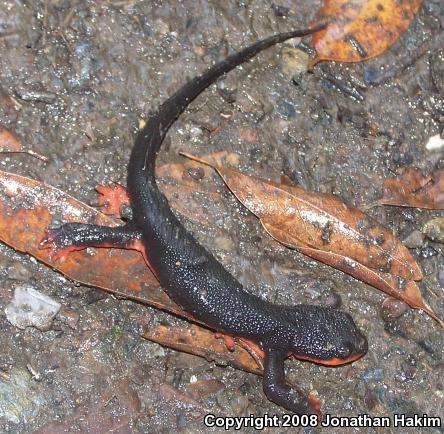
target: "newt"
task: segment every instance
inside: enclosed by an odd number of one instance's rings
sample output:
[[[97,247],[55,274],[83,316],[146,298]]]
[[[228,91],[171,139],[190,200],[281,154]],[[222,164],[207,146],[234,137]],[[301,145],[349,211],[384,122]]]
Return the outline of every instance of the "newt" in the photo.
[[[319,401],[288,385],[285,380],[284,361],[290,354],[300,359],[333,366],[349,363],[363,356],[367,351],[368,346],[366,338],[357,327],[349,314],[338,310],[306,304],[287,306],[271,303],[245,290],[235,277],[231,275],[217,259],[197,242],[178,220],[156,183],[154,168],[157,154],[168,131],[178,117],[196,97],[223,75],[250,59],[263,50],[288,39],[308,35],[322,27],[278,34],[257,42],[209,68],[205,73],[191,80],[160,105],[157,111],[151,115],[136,137],[128,165],[127,190],[133,217],[123,226],[114,228],[74,223],[67,223],[57,228],[49,230],[41,245],[58,255],[90,246],[98,247],[135,248],[142,252],[149,266],[170,298],[196,319],[218,332],[250,342],[258,346],[264,358],[263,391],[270,400],[290,411],[301,414],[318,414],[320,409]]]

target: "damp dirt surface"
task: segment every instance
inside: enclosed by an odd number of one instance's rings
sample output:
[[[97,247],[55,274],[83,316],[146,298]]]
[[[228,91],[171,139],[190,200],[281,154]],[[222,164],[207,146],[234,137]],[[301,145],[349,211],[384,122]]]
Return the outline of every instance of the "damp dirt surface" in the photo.
[[[17,133],[26,147],[48,157],[46,163],[25,155],[1,156],[1,168],[51,184],[88,203],[95,199],[94,185],[111,181],[126,183],[126,166],[137,128],[161,102],[187,81],[230,53],[271,34],[308,26],[320,1],[166,1],[43,1],[3,0],[0,5],[0,123]],[[273,47],[223,78],[203,93],[173,126],[159,156],[159,162],[183,162],[179,150],[202,156],[219,150],[238,153],[242,171],[278,180],[282,174],[304,188],[335,194],[354,206],[367,207],[380,197],[383,180],[411,164],[429,173],[443,166],[443,149],[427,149],[428,138],[442,134],[444,114],[444,10],[441,0],[425,1],[409,31],[384,55],[359,65],[319,64],[312,73],[283,74],[282,46]],[[159,346],[140,337],[144,330],[157,324],[178,324],[180,320],[157,310],[70,281],[31,258],[0,245],[0,432],[5,433],[90,433],[225,432],[204,426],[205,414],[220,416],[277,415],[280,421],[285,411],[264,398],[260,377]],[[351,314],[370,342],[367,355],[349,366],[329,368],[290,359],[286,364],[288,381],[320,398],[323,413],[338,416],[370,415],[394,418],[395,414],[444,417],[443,332],[431,318],[396,303],[383,304],[384,296],[373,288],[287,249],[269,238],[256,219],[229,194],[218,176],[200,178],[198,170],[182,174],[197,181],[193,199],[200,201],[202,219],[180,218],[190,231],[251,291],[275,303],[337,305]],[[421,288],[425,300],[443,317],[444,245],[426,239],[418,231],[439,212],[374,206],[369,213],[403,240],[411,236],[412,253],[425,273]],[[62,306],[47,328],[19,328],[8,321],[5,311],[18,287],[34,288]],[[363,428],[279,428],[266,432],[361,432]],[[223,196],[217,204],[198,191],[206,183],[217,184]],[[419,428],[391,428],[391,432],[417,433]],[[426,428],[422,432],[443,432],[442,428]],[[283,45],[297,48],[299,39]],[[368,433],[378,432],[377,428],[364,428]],[[243,428],[241,432],[254,432],[254,428]]]

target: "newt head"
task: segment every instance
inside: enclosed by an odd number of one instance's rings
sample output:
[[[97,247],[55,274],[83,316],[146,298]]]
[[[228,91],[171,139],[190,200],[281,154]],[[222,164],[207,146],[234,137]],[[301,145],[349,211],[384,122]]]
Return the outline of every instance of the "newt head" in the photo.
[[[299,359],[330,366],[337,366],[353,362],[366,354],[368,347],[367,339],[358,328],[349,314],[333,309],[315,306],[301,305],[292,307],[287,309],[285,318],[292,326],[292,335],[289,353]]]

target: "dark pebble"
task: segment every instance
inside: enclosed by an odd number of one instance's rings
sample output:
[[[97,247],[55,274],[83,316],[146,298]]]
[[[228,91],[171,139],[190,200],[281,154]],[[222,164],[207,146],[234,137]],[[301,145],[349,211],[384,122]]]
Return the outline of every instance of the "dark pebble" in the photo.
[[[438,255],[438,252],[434,248],[430,246],[426,246],[420,250],[420,256],[425,259],[428,259],[437,255]]]
[[[331,292],[326,299],[325,304],[328,307],[336,309],[341,307],[342,303],[342,299],[340,295],[338,293],[334,292]]]
[[[416,375],[417,371],[417,369],[413,367],[408,367],[405,370],[397,372],[394,376],[395,381],[402,383],[408,382],[414,379]]]
[[[85,298],[85,304],[87,305],[91,305],[96,303],[106,298],[107,294],[103,291],[96,289],[92,289],[86,293]]]
[[[407,152],[403,152],[394,155],[393,161],[396,165],[401,166],[408,166],[412,164],[414,159],[412,154]]]
[[[128,204],[123,204],[121,207],[120,211],[123,219],[128,220],[132,220],[133,214],[131,206]]]
[[[271,6],[272,10],[273,10],[276,17],[285,17],[289,15],[290,9],[286,7],[279,5],[277,5],[273,3]]]
[[[382,311],[383,316],[387,319],[393,318],[397,318],[401,316],[405,313],[407,309],[407,304],[402,301],[390,297],[385,299],[382,305],[383,313]]]
[[[384,370],[380,368],[376,368],[374,369],[367,369],[362,373],[361,378],[365,381],[380,381],[384,379]]]
[[[380,77],[380,72],[377,70],[369,68],[364,71],[364,80],[366,84],[370,84],[377,83]]]
[[[191,178],[197,181],[198,181],[204,178],[205,174],[203,168],[199,167],[193,167],[188,169],[188,173]]]
[[[282,101],[284,102],[281,102],[278,108],[278,113],[285,119],[292,119],[296,117],[296,111],[294,105],[291,103],[286,101]]]
[[[376,405],[378,402],[377,396],[375,392],[372,390],[367,390],[364,397],[364,401],[365,405],[368,410],[372,410]]]

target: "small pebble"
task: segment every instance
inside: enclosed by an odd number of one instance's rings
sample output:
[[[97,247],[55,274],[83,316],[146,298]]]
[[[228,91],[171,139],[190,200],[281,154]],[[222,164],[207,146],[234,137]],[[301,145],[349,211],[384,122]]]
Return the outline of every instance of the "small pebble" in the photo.
[[[427,246],[420,250],[420,256],[425,259],[428,259],[437,255],[439,255],[438,254],[437,250],[430,246]]]
[[[394,376],[395,381],[399,382],[400,383],[404,383],[410,381],[411,381],[415,378],[417,371],[417,369],[413,367],[407,367],[405,370],[397,372]]]
[[[201,128],[194,126],[190,128],[190,136],[192,139],[196,139],[201,137],[203,134],[203,132]]]
[[[280,5],[279,5],[272,3],[271,7],[276,17],[283,18],[288,16],[290,12],[290,9],[287,7]]]
[[[12,302],[8,304],[5,310],[6,316],[9,322],[20,329],[24,329],[31,326],[37,328],[42,331],[47,331],[51,328],[52,322],[55,316],[61,308],[61,304],[44,294],[34,289],[33,287],[24,285],[16,288]]]
[[[407,309],[407,305],[403,301],[395,299],[391,297],[387,297],[384,301],[382,305],[382,310],[383,308],[382,314],[386,319],[390,319],[397,318],[401,316],[405,313]]]
[[[381,75],[379,70],[369,68],[364,70],[364,80],[366,84],[370,84],[377,83]]]
[[[54,103],[57,97],[57,94],[47,91],[39,91],[28,89],[16,89],[16,95],[24,101],[36,102],[40,102],[48,104]]]
[[[66,308],[62,308],[59,313],[58,318],[60,321],[67,325],[72,329],[75,329],[79,320],[80,316],[79,313],[71,309]]]
[[[156,33],[162,35],[166,35],[170,30],[170,28],[168,24],[164,21],[159,18],[155,20],[154,19],[153,26]]]
[[[235,246],[233,241],[231,239],[224,237],[216,237],[214,241],[215,241],[215,245],[217,249],[220,249],[226,251],[230,251],[234,250]]]
[[[289,77],[291,77],[296,74],[307,71],[307,66],[309,62],[309,58],[308,54],[301,50],[296,48],[284,47],[281,52],[281,69],[283,73]]]
[[[123,219],[128,220],[132,220],[133,214],[131,206],[128,204],[122,204],[120,210],[121,215]]]
[[[205,174],[205,172],[203,168],[201,167],[190,167],[187,172],[192,179],[198,181],[204,178]]]
[[[428,221],[423,227],[422,230],[423,234],[432,241],[441,243],[444,242],[444,217],[438,217]]]
[[[419,230],[415,230],[407,236],[403,241],[403,244],[407,247],[412,249],[421,247],[423,243],[423,235]]]
[[[376,368],[374,369],[367,369],[362,373],[361,378],[365,381],[380,381],[384,379],[384,370],[380,368]]]
[[[328,307],[336,309],[341,307],[342,303],[342,300],[341,295],[335,292],[331,292],[326,299],[325,304]]]
[[[8,277],[15,280],[22,281],[29,281],[29,280],[32,275],[31,271],[25,266],[22,263],[18,262],[14,262],[11,266],[8,271]]]
[[[237,99],[237,88],[235,87],[228,87],[224,81],[220,81],[217,86],[217,88],[219,95],[223,98],[226,103],[231,104],[235,103]]]
[[[283,118],[287,120],[294,119],[296,116],[296,111],[295,107],[292,103],[285,101],[283,101],[278,105],[277,110],[278,114],[282,116]]]
[[[439,281],[443,286],[444,284],[444,261],[441,255],[440,261],[438,265],[438,276],[437,276]]]
[[[377,404],[378,402],[377,397],[374,391],[372,390],[367,390],[364,397],[364,401],[365,405],[368,410],[372,410]]]
[[[427,150],[431,151],[434,150],[438,150],[444,147],[444,138],[440,138],[442,137],[438,134],[429,138],[429,139],[425,146]]]

